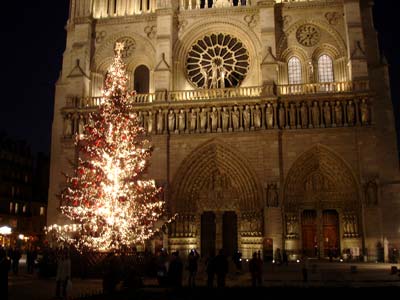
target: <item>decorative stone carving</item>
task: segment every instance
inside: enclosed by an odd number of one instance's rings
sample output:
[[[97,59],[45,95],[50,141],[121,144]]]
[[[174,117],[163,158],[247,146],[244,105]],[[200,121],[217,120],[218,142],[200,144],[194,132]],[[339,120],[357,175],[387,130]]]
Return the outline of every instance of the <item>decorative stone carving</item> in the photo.
[[[263,226],[262,219],[262,215],[258,212],[246,212],[241,215],[241,217],[240,232],[241,236],[261,236],[262,234],[262,224]]]
[[[368,104],[366,103],[366,99],[362,99],[362,101],[360,105],[361,117],[361,122],[363,125],[367,125],[369,123],[370,119]]]
[[[292,17],[289,15],[285,15],[287,16],[283,16],[282,21],[283,27],[286,28],[289,26],[292,21]]]
[[[303,102],[300,109],[301,121],[302,126],[303,128],[307,128],[308,126],[308,110],[306,105],[307,104]]]
[[[249,64],[249,54],[243,43],[235,37],[227,34],[220,33],[205,36],[194,44],[189,51],[186,62],[187,77],[192,84],[197,88],[213,88],[238,87],[247,75]]]
[[[347,122],[349,125],[353,125],[354,123],[355,115],[355,111],[354,106],[351,100],[350,100],[348,104],[347,105]]]
[[[335,111],[335,121],[336,125],[341,126],[343,125],[343,116],[342,107],[339,101],[336,102]]]
[[[279,124],[280,128],[284,128],[286,123],[285,120],[286,118],[285,113],[286,115],[285,110],[283,103],[280,104],[279,113]]]
[[[78,134],[82,135],[84,133],[84,129],[85,123],[84,117],[83,115],[79,115],[78,126]]]
[[[243,111],[243,128],[246,129],[244,130],[249,129],[250,125],[250,112],[249,107],[250,106],[246,105],[244,110]]]
[[[182,34],[185,29],[186,25],[187,27],[188,21],[186,20],[182,20],[178,21],[178,30],[179,34]]]
[[[358,219],[356,215],[357,214],[347,212],[347,213],[344,214],[343,219],[343,229],[344,235],[343,233],[344,238],[354,238],[358,237],[359,233],[358,226]]]
[[[152,111],[149,111],[147,121],[147,131],[150,135],[153,131],[153,115]]]
[[[71,137],[72,135],[72,118],[71,114],[67,114],[64,119],[64,136],[67,137]]]
[[[191,132],[195,132],[196,128],[197,120],[197,114],[195,110],[195,109],[192,108],[190,113],[189,120],[190,126],[190,130]]]
[[[185,121],[186,123],[185,113],[183,109],[181,109],[178,116],[178,128],[180,132],[184,132],[186,126]]]
[[[211,130],[214,132],[216,132],[218,127],[218,113],[215,107],[213,107],[211,113],[210,112],[211,126]]]
[[[223,109],[221,113],[222,121],[222,127],[223,131],[227,131],[229,126],[229,112],[228,112],[226,107],[223,107]]]
[[[95,39],[96,43],[101,43],[105,38],[107,34],[107,32],[105,31],[99,31],[101,32],[96,32],[95,37]]]
[[[266,124],[269,129],[273,128],[274,119],[274,115],[273,106],[269,103],[267,104],[266,113]]]
[[[258,105],[256,105],[253,111],[253,124],[256,129],[259,129],[261,126],[261,113],[260,109]]]
[[[329,23],[331,25],[335,25],[339,24],[339,23],[341,19],[341,15],[337,12],[327,12],[325,15],[325,17]]]
[[[326,126],[331,126],[331,109],[329,103],[330,102],[325,102],[325,104],[323,108],[323,111],[325,123]]]
[[[174,110],[170,110],[168,116],[168,128],[169,132],[174,132],[175,128],[175,115],[173,111]]]
[[[237,106],[234,106],[232,113],[232,125],[234,130],[237,130],[239,127],[239,112]]]
[[[156,35],[156,26],[146,26],[144,29],[144,31],[149,38],[153,39]]]
[[[164,129],[164,114],[162,110],[160,108],[157,115],[157,132],[158,134],[162,134]]]
[[[133,38],[129,37],[123,37],[119,39],[115,42],[114,48],[115,50],[116,48],[115,44],[116,46],[117,43],[123,43],[124,46],[121,52],[121,54],[122,58],[126,58],[130,57],[133,53],[136,47],[136,42]]]
[[[298,28],[296,35],[297,41],[301,44],[305,46],[310,47],[314,46],[319,42],[320,38],[320,33],[319,29],[315,26],[310,24],[305,24]]]
[[[202,108],[201,112],[200,113],[200,128],[201,132],[205,132],[207,123],[207,112],[205,108]]]
[[[267,188],[267,207],[278,207],[279,205],[279,196],[278,189],[276,184],[269,184]]]
[[[257,25],[257,21],[258,21],[257,15],[253,15],[255,14],[251,15],[246,15],[244,18],[244,20],[250,28],[255,27]]]
[[[286,217],[286,238],[289,239],[297,239],[299,235],[299,228],[298,219],[296,215],[292,214],[287,214]]]
[[[315,101],[312,107],[312,114],[313,126],[315,127],[319,127],[320,123],[320,111],[318,105],[319,104]]]
[[[296,109],[293,103],[290,104],[289,113],[289,117],[290,125],[293,129],[296,125]]]
[[[370,180],[365,186],[365,197],[366,205],[369,206],[374,206],[378,204],[378,186],[375,180]]]

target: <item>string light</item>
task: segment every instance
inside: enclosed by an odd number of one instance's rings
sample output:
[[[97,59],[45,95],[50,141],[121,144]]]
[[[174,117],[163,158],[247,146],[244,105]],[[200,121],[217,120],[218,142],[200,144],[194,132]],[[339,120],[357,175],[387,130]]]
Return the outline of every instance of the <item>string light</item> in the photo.
[[[76,137],[76,145],[80,153],[74,176],[66,176],[67,186],[60,195],[61,203],[60,210],[73,224],[62,226],[56,224],[48,227],[47,232],[51,234],[60,242],[72,244],[79,250],[88,249],[103,251],[111,251],[142,243],[154,234],[156,222],[161,218],[164,212],[164,201],[157,198],[161,190],[155,186],[155,180],[145,180],[140,178],[147,166],[151,153],[149,141],[143,138],[145,132],[138,122],[137,115],[131,112],[128,103],[128,98],[132,93],[128,92],[126,67],[121,57],[124,46],[121,42],[116,44],[114,62],[109,68],[106,75],[102,100],[97,113],[89,115],[90,120],[84,128],[84,133]]]

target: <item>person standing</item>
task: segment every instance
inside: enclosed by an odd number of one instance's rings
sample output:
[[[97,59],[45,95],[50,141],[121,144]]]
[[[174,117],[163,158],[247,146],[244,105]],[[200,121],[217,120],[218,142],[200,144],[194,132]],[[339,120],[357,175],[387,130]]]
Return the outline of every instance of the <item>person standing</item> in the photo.
[[[208,288],[212,288],[214,283],[215,269],[215,256],[212,250],[206,262],[207,281],[207,286]]]
[[[225,287],[226,274],[228,273],[228,261],[224,253],[224,249],[220,249],[219,253],[215,258],[215,272],[217,276],[217,287]]]
[[[179,256],[179,251],[177,251],[172,254],[172,258],[171,262],[169,266],[168,274],[169,280],[172,286],[178,288],[182,286],[183,265],[183,264]]]
[[[198,263],[199,255],[195,249],[192,249],[190,253],[188,259],[188,272],[189,270],[188,285],[190,287],[195,287],[196,285],[195,280],[196,282],[196,276],[198,269]]]
[[[262,261],[260,256],[258,256],[256,252],[254,252],[252,258],[249,263],[249,270],[251,274],[252,284],[253,287],[261,286],[262,284]]]

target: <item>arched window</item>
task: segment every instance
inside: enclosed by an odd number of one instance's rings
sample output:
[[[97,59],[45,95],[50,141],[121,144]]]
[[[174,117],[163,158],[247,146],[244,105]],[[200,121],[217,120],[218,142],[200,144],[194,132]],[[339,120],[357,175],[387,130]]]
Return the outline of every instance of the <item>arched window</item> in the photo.
[[[289,84],[301,84],[302,82],[302,75],[301,64],[300,59],[296,57],[293,57],[289,59],[288,64],[288,76]]]
[[[318,78],[319,82],[323,83],[326,82],[334,82],[333,63],[332,58],[325,54],[319,57],[318,62]]]
[[[149,93],[150,81],[150,72],[148,68],[144,65],[140,65],[135,69],[134,74],[134,87],[135,91],[139,94],[144,94]]]

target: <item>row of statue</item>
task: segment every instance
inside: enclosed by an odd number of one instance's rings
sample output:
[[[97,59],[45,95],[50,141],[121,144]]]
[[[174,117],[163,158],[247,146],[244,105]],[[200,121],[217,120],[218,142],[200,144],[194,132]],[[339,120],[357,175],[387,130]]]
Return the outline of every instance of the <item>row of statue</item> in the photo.
[[[363,98],[360,102],[349,101],[301,102],[270,103],[259,105],[243,105],[182,109],[159,109],[155,111],[139,111],[137,115],[138,121],[149,133],[163,134],[168,133],[191,133],[224,132],[257,130],[263,128],[269,129],[278,128],[284,129],[305,128],[317,128],[362,125],[369,125],[371,120],[369,103]],[[77,133],[83,133],[85,118],[83,114],[69,114],[64,115],[64,136],[69,137]]]
[[[359,236],[358,223],[357,216],[354,214],[345,214],[343,217],[343,236],[346,238],[354,238]]]

